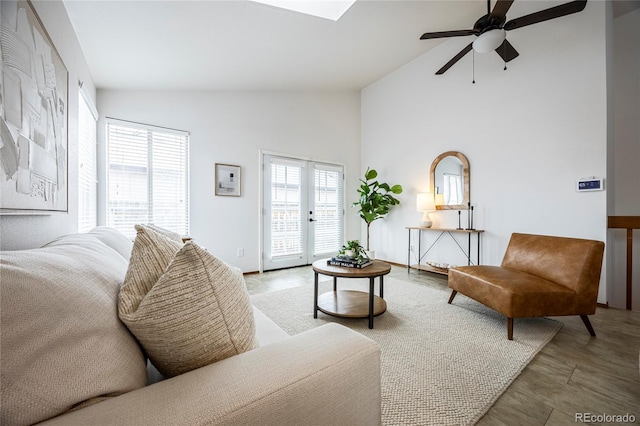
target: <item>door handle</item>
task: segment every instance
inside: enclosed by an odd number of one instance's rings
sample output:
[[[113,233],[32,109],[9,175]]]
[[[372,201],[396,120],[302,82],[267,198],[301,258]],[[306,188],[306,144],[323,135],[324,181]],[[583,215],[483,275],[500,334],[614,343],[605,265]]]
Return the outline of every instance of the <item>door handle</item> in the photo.
[[[313,218],[309,218],[309,222],[314,222],[315,220]]]

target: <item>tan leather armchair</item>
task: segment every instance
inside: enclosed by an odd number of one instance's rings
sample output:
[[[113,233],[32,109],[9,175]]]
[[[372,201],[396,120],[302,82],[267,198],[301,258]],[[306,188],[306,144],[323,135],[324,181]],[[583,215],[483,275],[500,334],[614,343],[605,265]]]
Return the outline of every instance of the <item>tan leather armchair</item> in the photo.
[[[507,332],[509,340],[513,340],[513,318],[552,316],[579,315],[591,335],[596,336],[587,315],[595,314],[598,290],[604,250],[604,242],[592,240],[513,233],[500,266],[481,265],[457,267],[449,270],[448,286],[453,290],[449,300],[450,305],[458,292],[459,292],[507,316]]]

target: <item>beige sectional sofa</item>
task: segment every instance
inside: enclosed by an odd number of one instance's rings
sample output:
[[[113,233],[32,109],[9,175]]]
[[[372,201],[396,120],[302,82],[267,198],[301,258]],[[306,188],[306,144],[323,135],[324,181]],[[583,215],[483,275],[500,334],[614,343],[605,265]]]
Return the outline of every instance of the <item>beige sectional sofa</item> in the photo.
[[[326,325],[295,336],[289,336],[261,312],[253,308],[258,348],[171,378],[163,380],[149,363],[136,340],[119,319],[117,309],[118,293],[128,266],[131,242],[112,229],[101,227],[89,233],[64,236],[38,249],[0,253],[1,304],[0,363],[2,377],[0,425],[44,424],[49,425],[196,425],[205,424],[238,425],[377,425],[381,421],[380,352],[376,343],[354,331],[336,324]]]

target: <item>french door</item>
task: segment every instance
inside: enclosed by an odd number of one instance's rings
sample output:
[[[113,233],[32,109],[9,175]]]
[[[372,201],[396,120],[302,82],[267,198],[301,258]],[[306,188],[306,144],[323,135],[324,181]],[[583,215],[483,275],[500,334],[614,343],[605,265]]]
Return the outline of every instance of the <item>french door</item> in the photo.
[[[269,270],[310,264],[315,260],[335,255],[342,245],[344,231],[343,182],[343,166],[270,155],[263,155],[263,270]]]

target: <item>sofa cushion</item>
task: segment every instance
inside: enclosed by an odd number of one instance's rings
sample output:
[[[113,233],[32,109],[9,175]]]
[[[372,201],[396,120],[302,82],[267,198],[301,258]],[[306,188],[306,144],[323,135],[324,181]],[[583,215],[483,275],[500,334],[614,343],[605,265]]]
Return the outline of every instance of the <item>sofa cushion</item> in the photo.
[[[144,386],[146,379],[145,358],[136,341],[119,319],[117,313],[117,296],[127,268],[127,261],[115,251],[93,237],[81,233],[60,238],[43,249],[3,252],[0,257],[1,293],[0,310],[2,329],[0,340],[2,351],[1,373],[2,377],[0,423],[10,425],[33,424],[65,412],[89,400],[98,401],[101,397],[118,395]]]
[[[253,313],[243,276],[239,269],[226,264],[192,242],[187,242],[176,254],[161,277],[146,292],[130,297],[141,299],[134,310],[132,305],[120,305],[120,317],[139,340],[152,362],[165,377],[174,376],[252,349],[257,346]],[[143,289],[143,287],[124,286],[121,293]],[[135,243],[130,268],[135,268],[136,248]],[[155,239],[163,244],[167,241]]]
[[[117,230],[106,226],[98,226],[89,231],[88,234],[98,239],[116,251],[128,261],[130,258],[133,245],[133,241]]]
[[[288,333],[281,328],[261,311],[253,305],[254,320],[256,331],[256,339],[260,347],[279,342],[290,337]]]

